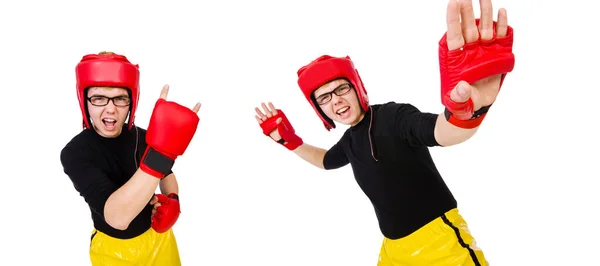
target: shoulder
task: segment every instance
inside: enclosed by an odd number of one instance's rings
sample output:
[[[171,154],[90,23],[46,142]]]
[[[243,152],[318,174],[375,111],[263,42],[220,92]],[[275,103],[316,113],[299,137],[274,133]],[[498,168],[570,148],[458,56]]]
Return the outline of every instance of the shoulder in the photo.
[[[392,101],[386,103],[373,105],[371,106],[375,115],[380,119],[385,119],[393,117],[397,117],[398,115],[411,114],[409,113],[421,112],[418,108],[413,105],[409,103],[400,103]]]
[[[146,149],[147,145],[146,138],[147,130],[143,128],[136,126],[135,126],[130,130],[133,134],[134,138],[136,141],[140,146],[140,150],[143,151]]]
[[[86,149],[85,148],[90,146],[90,144],[96,142],[95,133],[89,129],[85,129],[72,138],[62,149],[60,153],[61,160],[64,164],[66,160],[70,160],[74,158],[84,156],[82,151]]]
[[[138,126],[133,126],[135,127],[130,130],[137,130],[139,132],[144,134],[145,135],[147,131],[146,129]]]
[[[71,139],[64,147],[63,150],[74,147],[79,147],[84,146],[89,143],[95,141],[95,132],[92,131],[94,130],[86,129],[84,130],[83,130],[72,138]]]
[[[131,130],[133,133],[137,133],[139,137],[142,137],[140,138],[145,139],[145,135],[146,137],[147,130],[138,126],[134,126]]]
[[[385,112],[403,110],[416,110],[418,111],[417,107],[409,103],[401,103],[393,101],[392,101],[385,103],[374,106],[378,106],[378,108],[373,110],[377,110],[381,112]]]
[[[336,146],[341,148],[346,147],[350,145],[350,136],[352,132],[352,127],[350,127],[346,129],[342,135],[339,139],[335,144],[334,147],[336,147]]]

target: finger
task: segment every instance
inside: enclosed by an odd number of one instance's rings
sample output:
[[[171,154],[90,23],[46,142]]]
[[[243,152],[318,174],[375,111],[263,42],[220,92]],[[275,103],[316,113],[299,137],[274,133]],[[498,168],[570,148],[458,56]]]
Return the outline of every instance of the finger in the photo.
[[[457,0],[450,0],[448,4],[447,11],[447,18],[446,16],[447,24],[447,34],[446,36],[448,48],[450,51],[455,50],[460,48],[464,45],[464,41],[461,28],[460,19],[460,14],[459,5]]]
[[[460,7],[461,25],[463,35],[465,43],[471,43],[476,41],[479,36],[479,32],[477,26],[475,22],[475,17],[472,2],[472,0],[459,0]]]
[[[507,13],[506,9],[502,8],[498,10],[498,17],[496,33],[497,37],[505,37],[507,33],[508,24],[507,19]]]
[[[271,110],[273,115],[277,115],[277,110],[274,106],[273,103],[269,102],[268,105],[270,109]]]
[[[259,117],[260,118],[264,120],[266,116],[257,106],[255,109],[255,110],[257,114]]]
[[[201,104],[198,102],[193,108],[192,110],[196,113],[198,113],[199,109],[200,111]]]
[[[164,85],[161,91],[160,98],[166,100],[167,98],[168,93],[169,89],[169,85]]]
[[[465,102],[470,98],[471,94],[471,87],[468,83],[464,81],[460,81],[455,88],[451,91],[450,96],[451,100],[455,102],[460,103]]]
[[[158,200],[159,199],[155,196],[154,195],[149,203],[150,205],[154,205]]]
[[[266,117],[268,118],[272,117],[272,115],[271,111],[267,106],[265,103],[261,103],[261,107],[262,105],[264,112],[265,110]]]
[[[278,124],[282,122],[282,118],[281,117],[277,119],[276,122]]]
[[[479,33],[482,40],[489,40],[493,38],[493,6],[491,0],[480,0],[481,16],[479,26]]]
[[[258,123],[261,124],[262,124],[263,120],[257,115],[255,115],[255,117]]]

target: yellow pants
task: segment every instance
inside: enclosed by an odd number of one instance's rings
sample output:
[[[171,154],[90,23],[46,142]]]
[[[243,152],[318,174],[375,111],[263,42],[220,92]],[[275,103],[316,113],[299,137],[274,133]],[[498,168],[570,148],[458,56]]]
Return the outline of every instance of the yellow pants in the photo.
[[[489,265],[485,258],[483,253],[476,245],[474,238],[470,233],[466,222],[459,213],[457,209],[452,209],[443,216],[436,219],[406,237],[394,240],[384,238],[380,253],[378,266],[407,266],[411,265],[420,266],[487,266]]]
[[[120,239],[114,238],[94,229],[92,232],[92,238],[90,248],[90,258],[93,266],[149,266],[153,265],[160,266],[180,266],[181,264],[177,244],[172,229],[162,234],[159,234],[151,228],[141,235],[130,239]]]

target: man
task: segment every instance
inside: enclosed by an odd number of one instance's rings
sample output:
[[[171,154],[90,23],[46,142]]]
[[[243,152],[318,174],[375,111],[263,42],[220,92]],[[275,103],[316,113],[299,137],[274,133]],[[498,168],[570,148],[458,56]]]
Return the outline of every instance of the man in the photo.
[[[496,97],[506,73],[513,71],[514,57],[512,53],[512,28],[507,26],[507,16],[504,8],[499,11],[497,24],[493,20],[492,0],[481,0],[481,19],[475,20],[471,1],[458,1],[451,0],[447,8],[447,32],[439,43],[442,101],[446,111],[439,114],[422,112],[410,104],[390,102],[385,104],[369,105],[367,94],[360,77],[349,57],[339,58],[324,55],[298,70],[298,84],[307,99],[328,130],[335,128],[334,122],[350,125],[339,141],[328,150],[306,144],[296,133],[284,113],[272,104],[262,104],[263,110],[256,108],[256,118],[264,133],[308,162],[323,169],[336,169],[350,164],[357,182],[374,206],[380,229],[384,236],[379,258],[378,266],[421,265],[489,265],[483,252],[477,247],[465,221],[459,213],[455,199],[438,172],[427,147],[455,145],[465,141],[474,135]]]
[[[61,164],[76,189],[89,205],[94,226],[91,237],[90,254],[92,265],[181,265],[179,253],[172,227],[178,219],[180,211],[177,180],[171,169],[177,157],[183,154],[194,135],[199,122],[198,112],[200,107],[199,103],[191,110],[176,103],[167,101],[168,86],[164,87],[153,111],[147,131],[133,124],[140,94],[138,65],[131,64],[125,56],[107,52],[85,55],[76,68],[77,94],[83,118],[83,130],[72,139],[61,151]],[[161,194],[153,194],[159,185]]]

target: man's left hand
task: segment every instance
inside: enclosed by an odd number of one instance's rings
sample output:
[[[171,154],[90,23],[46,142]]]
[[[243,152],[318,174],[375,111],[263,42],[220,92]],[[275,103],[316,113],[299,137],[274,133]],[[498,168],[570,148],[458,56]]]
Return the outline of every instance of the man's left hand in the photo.
[[[474,14],[472,0],[450,0],[447,9],[447,32],[440,42],[440,64],[442,75],[442,101],[458,121],[471,119],[473,112],[490,105],[495,101],[498,94],[505,74],[511,71],[514,65],[514,56],[512,52],[512,28],[508,26],[506,9],[501,8],[498,12],[498,20],[494,23],[492,0],[480,0],[481,18],[476,20]],[[467,102],[470,98],[472,103]]]

